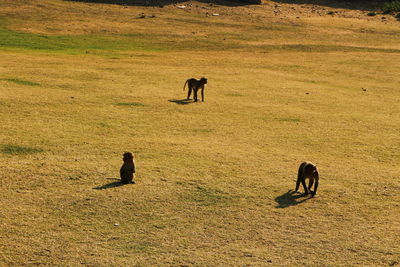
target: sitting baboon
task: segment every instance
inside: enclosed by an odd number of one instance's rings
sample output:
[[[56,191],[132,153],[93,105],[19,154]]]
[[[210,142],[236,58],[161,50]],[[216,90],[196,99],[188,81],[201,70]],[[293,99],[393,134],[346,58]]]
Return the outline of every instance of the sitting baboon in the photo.
[[[184,83],[183,91],[185,91],[185,87],[187,83],[188,85],[188,94],[187,99],[190,99],[190,96],[193,89],[194,100],[196,103],[198,99],[197,94],[198,90],[201,89],[202,101],[203,103],[204,101],[204,88],[206,83],[207,85],[207,79],[203,77],[199,80],[197,80],[194,78],[193,78],[186,80],[185,85]]]
[[[133,180],[135,172],[135,164],[133,158],[133,154],[129,152],[125,152],[123,156],[123,160],[124,162],[120,169],[120,175],[122,184],[123,183],[135,183],[135,181]]]
[[[310,192],[313,198],[315,194],[316,194],[319,183],[319,175],[317,167],[313,163],[309,162],[303,162],[300,166],[299,165],[298,174],[295,191],[297,192],[301,182],[304,188],[305,192],[307,196]],[[308,177],[309,183],[309,184],[307,188],[305,181]],[[313,185],[315,181],[314,190],[315,191],[310,190]]]

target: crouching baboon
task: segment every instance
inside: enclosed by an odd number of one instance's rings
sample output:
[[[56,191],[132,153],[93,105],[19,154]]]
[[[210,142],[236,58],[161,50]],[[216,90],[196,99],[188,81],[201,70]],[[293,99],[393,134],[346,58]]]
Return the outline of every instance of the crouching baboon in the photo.
[[[187,83],[188,85],[188,94],[187,99],[190,99],[190,96],[193,89],[194,100],[196,103],[198,99],[197,94],[198,90],[201,89],[202,102],[204,102],[204,88],[206,83],[207,85],[207,79],[203,77],[199,80],[197,80],[194,78],[193,78],[186,80],[185,85],[184,83],[183,91],[185,91],[185,87]]]
[[[309,162],[304,162],[299,166],[298,173],[295,192],[296,191],[297,192],[301,182],[304,188],[305,192],[307,196],[310,192],[312,197],[316,194],[319,183],[319,175],[317,167],[313,163]],[[306,185],[305,181],[308,177],[309,183],[308,188]],[[314,183],[314,191],[310,190],[313,185]]]
[[[133,180],[135,172],[135,164],[133,158],[133,154],[129,152],[125,152],[123,156],[123,160],[124,162],[120,169],[120,175],[122,184],[123,183],[135,183],[135,181]]]

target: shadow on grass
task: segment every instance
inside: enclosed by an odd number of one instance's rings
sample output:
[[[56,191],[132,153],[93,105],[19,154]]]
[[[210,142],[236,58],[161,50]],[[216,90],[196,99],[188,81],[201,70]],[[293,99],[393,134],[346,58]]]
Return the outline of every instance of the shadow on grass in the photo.
[[[167,101],[172,102],[180,105],[184,105],[194,103],[194,101],[190,99],[182,99],[178,100],[174,99],[171,99]]]
[[[94,3],[113,4],[117,5],[130,6],[157,6],[162,7],[166,5],[172,5],[181,3],[187,1],[183,0],[63,0],[66,1],[79,2]],[[243,6],[251,4],[258,4],[262,3],[258,0],[235,0],[231,1],[223,0],[216,0],[212,1],[206,0],[201,0],[198,2],[208,3],[206,4],[213,3],[225,6],[232,6],[230,7],[239,6]]]
[[[113,188],[122,186],[127,185],[126,183],[122,183],[119,178],[107,178],[105,179],[112,180],[116,180],[113,182],[111,182],[107,184],[100,186],[93,187],[93,189],[97,190],[101,190]]]
[[[275,207],[278,208],[286,208],[288,207],[297,205],[311,198],[305,198],[300,200],[298,199],[306,196],[303,194],[298,193],[292,190],[289,190],[289,191],[275,198],[275,200],[278,204],[279,205]]]
[[[336,1],[328,0],[273,0],[272,2],[285,4],[308,5],[315,5],[324,6],[332,8],[340,8],[354,10],[374,10],[378,9],[383,5],[384,1],[382,0],[360,1],[348,1],[340,0]]]

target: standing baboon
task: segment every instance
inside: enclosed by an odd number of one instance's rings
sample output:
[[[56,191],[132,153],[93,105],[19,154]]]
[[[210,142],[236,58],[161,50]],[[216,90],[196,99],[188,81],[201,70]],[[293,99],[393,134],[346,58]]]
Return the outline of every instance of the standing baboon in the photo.
[[[315,194],[316,194],[319,183],[319,175],[317,167],[313,163],[309,162],[304,162],[299,166],[298,173],[295,192],[296,191],[297,192],[301,183],[302,183],[306,195],[307,196],[310,192],[313,198]],[[308,189],[305,182],[305,181],[308,177],[309,182]],[[310,190],[313,185],[314,183],[314,191]]]
[[[199,80],[196,80],[195,78],[187,79],[184,85],[183,90],[184,92],[186,84],[188,84],[188,94],[187,99],[190,99],[190,96],[193,89],[194,100],[196,103],[198,99],[197,94],[198,90],[201,89],[202,101],[203,103],[204,101],[204,88],[206,83],[207,85],[207,79],[203,77]]]
[[[125,152],[123,156],[123,160],[124,162],[120,169],[120,175],[122,184],[123,183],[135,183],[135,181],[133,180],[135,172],[135,164],[133,158],[133,154],[129,152]]]

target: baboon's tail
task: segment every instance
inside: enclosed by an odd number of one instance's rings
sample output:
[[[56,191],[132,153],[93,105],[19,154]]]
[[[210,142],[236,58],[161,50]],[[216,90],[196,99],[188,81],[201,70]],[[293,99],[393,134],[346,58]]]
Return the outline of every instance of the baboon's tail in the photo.
[[[186,80],[185,85],[184,83],[183,91],[185,91],[186,84],[187,84],[189,80]]]

